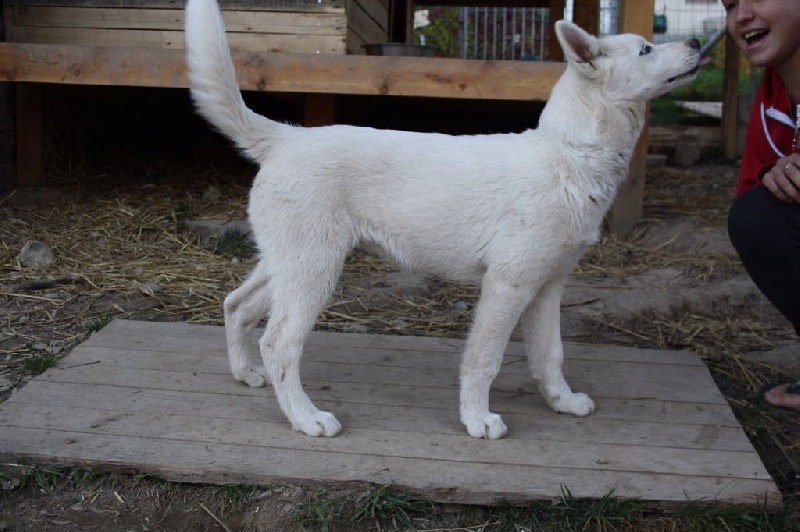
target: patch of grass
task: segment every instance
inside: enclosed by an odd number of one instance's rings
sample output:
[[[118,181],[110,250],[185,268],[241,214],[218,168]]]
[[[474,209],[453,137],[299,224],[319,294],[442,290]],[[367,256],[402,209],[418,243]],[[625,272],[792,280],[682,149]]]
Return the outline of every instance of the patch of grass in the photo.
[[[220,507],[221,511],[226,514],[233,511],[240,511],[245,505],[259,490],[259,486],[241,484],[235,485],[231,484],[214,487],[214,492],[221,498]]]
[[[28,487],[32,487],[49,493],[67,483],[76,484],[94,477],[99,473],[87,466],[67,466],[30,463],[19,463],[13,465],[14,471],[7,470],[0,473],[0,478],[5,489],[22,489]]]
[[[637,518],[641,515],[644,507],[641,503],[633,500],[621,498],[614,495],[615,487],[609,493],[597,500],[579,500],[574,498],[568,488],[562,486],[562,499],[560,504],[554,506],[554,510],[561,512],[579,529],[593,528],[602,529],[613,525],[625,523]]]
[[[407,495],[399,492],[393,483],[382,487],[371,489],[358,501],[356,511],[352,519],[354,523],[368,520],[374,522],[390,522],[394,528],[401,527],[405,529],[416,529],[411,519],[411,515],[432,511],[435,506],[429,501],[411,498]]]
[[[255,255],[256,251],[256,247],[249,233],[242,231],[237,228],[232,227],[226,229],[219,237],[215,243],[214,252],[217,255],[241,258],[249,258]]]
[[[345,503],[339,498],[335,497],[323,488],[316,490],[305,500],[298,504],[294,516],[295,523],[299,526],[301,530],[318,530],[321,532],[328,532],[334,524],[338,521]]]
[[[714,529],[735,530],[781,531],[800,530],[800,502],[795,501],[773,506],[765,504],[722,506],[715,506],[701,502],[688,504],[671,514],[670,518],[677,522],[683,522],[691,525],[691,530],[710,530]]]
[[[48,369],[54,366],[56,362],[55,356],[51,355],[34,355],[24,360],[23,364],[23,368],[27,371],[35,375],[39,375]]]
[[[104,317],[99,317],[94,319],[87,324],[87,328],[92,332],[98,332],[101,330],[111,322],[113,318],[109,316]]]
[[[536,503],[522,507],[504,505],[491,512],[490,517],[493,529],[502,530],[538,530],[543,529],[556,531],[591,530],[606,530],[625,529],[629,524],[638,522],[646,510],[644,504],[635,501],[614,496],[614,489],[600,499],[575,499],[568,488],[562,486],[562,496],[558,501]]]

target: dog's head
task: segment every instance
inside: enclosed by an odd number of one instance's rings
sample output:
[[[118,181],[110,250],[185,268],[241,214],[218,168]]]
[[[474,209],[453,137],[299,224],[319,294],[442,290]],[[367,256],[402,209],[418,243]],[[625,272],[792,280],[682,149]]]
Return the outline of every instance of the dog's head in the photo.
[[[610,99],[625,101],[645,101],[664,94],[693,80],[701,63],[700,44],[696,39],[656,45],[637,35],[627,34],[596,38],[569,21],[561,20],[556,23],[556,33],[569,64],[585,77],[597,83]]]

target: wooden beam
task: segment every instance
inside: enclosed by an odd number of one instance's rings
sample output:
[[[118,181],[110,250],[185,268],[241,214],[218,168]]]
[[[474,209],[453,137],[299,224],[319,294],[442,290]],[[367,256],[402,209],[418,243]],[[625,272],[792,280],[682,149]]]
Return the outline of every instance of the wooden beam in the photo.
[[[739,108],[739,82],[740,60],[740,51],[733,38],[726,36],[725,43],[724,76],[722,110],[722,122],[721,126],[725,159],[735,159],[737,154],[736,146]]]
[[[403,96],[520,101],[546,101],[555,83],[564,71],[565,64],[513,61],[469,60],[436,58],[234,52],[234,61],[242,90],[299,93]],[[129,47],[95,47],[1,42],[0,47],[0,81],[116,86],[138,86],[176,88],[187,88],[184,52],[179,50]]]
[[[565,10],[566,0],[550,0],[550,17],[548,43],[548,52],[547,59],[551,61],[564,61],[564,56],[563,51],[557,38],[554,28],[555,22],[564,18]]]
[[[624,238],[641,219],[647,166],[647,154],[649,119],[649,104],[645,119],[645,125],[643,131],[633,155],[627,180],[620,186],[615,203],[609,214],[608,221],[609,227],[616,236]],[[652,40],[653,33],[654,0],[622,0],[620,8],[620,33],[635,33]]]

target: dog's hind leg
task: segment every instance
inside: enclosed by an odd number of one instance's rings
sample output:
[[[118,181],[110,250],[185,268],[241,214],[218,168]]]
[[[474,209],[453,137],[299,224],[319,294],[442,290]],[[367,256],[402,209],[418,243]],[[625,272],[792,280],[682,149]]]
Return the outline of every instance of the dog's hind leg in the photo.
[[[268,378],[263,367],[254,367],[252,353],[249,340],[249,333],[267,313],[270,305],[269,294],[269,279],[262,264],[258,264],[244,284],[229,294],[224,301],[225,328],[230,368],[235,379],[252,387],[259,387],[264,385]]]
[[[508,429],[500,416],[489,411],[489,396],[491,384],[499,372],[508,340],[522,312],[530,302],[532,291],[525,287],[516,286],[496,278],[492,273],[487,273],[484,277],[479,301],[461,365],[460,409],[462,421],[471,437],[497,439],[505,435]]]
[[[562,365],[564,358],[560,327],[560,303],[566,278],[560,277],[547,283],[523,314],[522,327],[526,352],[534,378],[538,379],[539,389],[548,404],[554,411],[579,416],[586,416],[594,411],[595,405],[589,396],[583,393],[574,393],[564,378]]]
[[[335,436],[341,429],[341,425],[331,413],[318,410],[303,389],[300,378],[299,367],[305,339],[312,328],[317,316],[327,301],[338,279],[344,256],[331,260],[327,257],[319,259],[312,271],[303,271],[302,276],[295,272],[273,277],[275,302],[265,332],[260,341],[260,347],[265,367],[272,383],[278,402],[294,429],[312,436]]]

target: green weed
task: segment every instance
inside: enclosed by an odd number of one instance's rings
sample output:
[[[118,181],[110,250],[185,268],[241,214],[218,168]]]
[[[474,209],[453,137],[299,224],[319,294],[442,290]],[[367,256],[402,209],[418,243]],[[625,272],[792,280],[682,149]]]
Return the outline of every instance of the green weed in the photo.
[[[87,466],[67,466],[30,463],[19,463],[12,466],[16,469],[12,471],[6,470],[0,474],[0,480],[10,489],[22,489],[28,487],[33,487],[49,493],[61,486],[70,483],[76,484],[97,476],[98,472]]]
[[[52,355],[34,355],[24,360],[23,364],[23,368],[29,372],[38,375],[55,365],[57,359]]]
[[[233,511],[241,510],[245,505],[259,490],[259,486],[241,484],[235,485],[232,484],[219,486],[214,489],[215,493],[221,498],[220,507],[221,511],[226,514]]]
[[[95,318],[89,322],[86,326],[91,332],[98,332],[110,323],[114,318],[107,316],[105,317],[99,317]]]
[[[256,247],[249,233],[240,230],[232,227],[227,229],[220,235],[215,244],[214,251],[216,255],[226,256],[240,258],[249,258],[255,255],[256,251]]]
[[[383,487],[371,489],[358,501],[355,514],[352,519],[355,524],[364,520],[390,522],[394,528],[401,527],[408,529],[416,529],[410,517],[415,514],[434,510],[434,506],[431,502],[419,499],[413,499],[399,492],[393,483]]]
[[[337,522],[342,512],[344,502],[340,499],[332,497],[330,493],[323,488],[319,488],[312,493],[309,497],[298,505],[293,519],[302,530],[318,530],[321,532],[328,532],[333,524]]]

